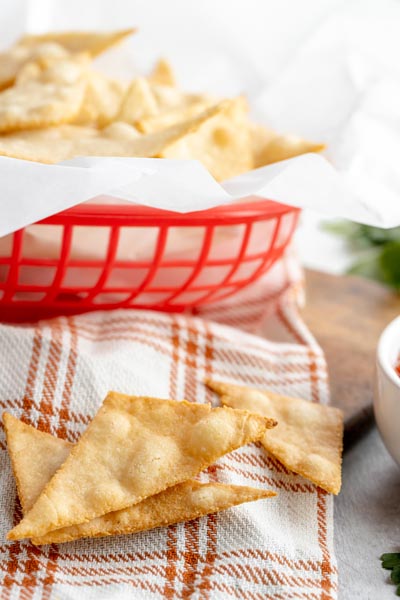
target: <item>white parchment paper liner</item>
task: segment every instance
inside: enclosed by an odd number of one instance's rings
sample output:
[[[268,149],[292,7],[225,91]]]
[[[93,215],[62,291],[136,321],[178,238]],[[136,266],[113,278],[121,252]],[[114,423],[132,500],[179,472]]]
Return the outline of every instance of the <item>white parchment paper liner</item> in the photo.
[[[53,3],[32,0],[18,22],[21,29],[112,27],[138,25],[143,31],[122,48],[104,57],[101,68],[114,70],[117,64],[130,77],[164,50],[176,65],[183,87],[221,93],[247,92],[254,114],[258,119],[281,132],[293,132],[328,144],[327,158],[307,155],[256,170],[221,184],[217,183],[198,162],[121,158],[78,158],[59,165],[45,165],[0,157],[0,237],[56,212],[103,194],[133,202],[183,212],[205,209],[251,195],[255,195],[302,207],[310,207],[325,213],[384,227],[400,224],[400,78],[398,59],[400,55],[400,4],[391,0],[328,2],[322,15],[321,2],[307,1],[301,10],[293,7],[289,18],[287,3],[261,2],[235,3],[205,1],[197,4],[171,0],[167,7],[153,0],[138,3],[112,2],[85,0],[85,11],[77,0]],[[5,6],[3,25],[9,39],[11,22]],[[308,13],[313,5],[315,9],[315,18]],[[276,31],[286,31],[279,39]],[[96,16],[89,25],[88,15]],[[261,22],[266,34],[261,36]]]

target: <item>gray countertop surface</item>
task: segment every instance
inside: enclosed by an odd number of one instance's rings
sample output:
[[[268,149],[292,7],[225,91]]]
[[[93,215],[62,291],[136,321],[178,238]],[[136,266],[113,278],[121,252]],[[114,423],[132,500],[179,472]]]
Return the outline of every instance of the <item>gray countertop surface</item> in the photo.
[[[390,571],[383,570],[379,558],[383,552],[400,551],[400,469],[388,454],[380,438],[376,426],[345,452],[343,467],[343,485],[341,493],[335,501],[335,547],[339,571],[339,600],[395,600],[397,587],[389,582]]]

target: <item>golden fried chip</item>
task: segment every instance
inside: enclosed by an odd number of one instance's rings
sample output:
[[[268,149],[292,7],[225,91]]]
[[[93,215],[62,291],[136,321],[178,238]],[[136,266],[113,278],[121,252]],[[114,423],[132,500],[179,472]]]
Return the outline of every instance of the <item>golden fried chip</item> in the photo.
[[[20,39],[14,46],[0,54],[0,92],[13,84],[22,67],[28,62],[32,62],[41,57],[65,58],[70,53],[88,52],[93,58],[135,32],[134,28],[120,31],[99,33],[93,32],[57,32],[38,35],[27,35]]]
[[[183,105],[186,94],[177,88],[148,83],[154,96],[159,110],[158,112],[161,112],[179,107]]]
[[[266,449],[290,470],[303,476],[330,493],[338,495],[341,485],[341,464],[343,429],[343,417],[341,411],[335,408],[295,398],[287,397],[268,391],[263,391],[242,386],[207,380],[207,385],[221,396],[221,402],[225,405],[235,408],[248,410],[277,420],[278,424],[274,430],[265,434],[261,442]]]
[[[49,32],[44,34],[34,35],[26,35],[18,41],[18,46],[31,48],[43,43],[53,42],[60,45],[72,53],[87,52],[93,57],[97,56],[123,40],[127,37],[135,33],[135,29],[131,28],[129,29],[107,32],[78,31],[62,32]]]
[[[325,145],[320,143],[311,142],[298,137],[285,135],[280,136],[271,130],[259,125],[252,125],[250,129],[254,165],[254,169],[260,167],[310,152],[320,152],[325,149]]]
[[[247,443],[261,439],[267,428],[275,425],[274,421],[251,413],[224,408],[213,409],[207,405],[122,395],[111,391],[99,411],[64,463],[45,488],[32,508],[21,521],[8,535],[9,540],[41,536],[55,529],[86,522],[97,517],[135,504],[174,485],[186,481],[224,454]]]
[[[47,62],[43,65],[34,65],[30,69],[28,64],[21,77],[14,86],[0,93],[0,132],[9,132],[17,130],[39,128],[67,122],[73,119],[78,112],[82,103],[86,86],[86,73],[88,62],[88,55],[74,55],[76,56]]]
[[[115,121],[102,130],[101,135],[106,138],[117,140],[125,140],[127,141],[137,139],[141,137],[141,133],[134,127],[124,122]]]
[[[277,135],[274,131],[267,128],[261,125],[251,123],[249,129],[250,133],[250,137],[252,149],[254,168],[260,167],[264,165],[263,160],[263,153],[265,148],[272,140]]]
[[[155,115],[158,113],[158,108],[156,100],[149,84],[145,78],[138,78],[133,80],[124,96],[116,119],[134,125],[141,119]]]
[[[3,413],[3,420],[9,453],[16,482],[18,494],[24,514],[29,511],[48,482],[70,453],[73,445],[63,440],[54,437],[44,432],[39,431],[21,421],[8,413]]]
[[[33,47],[28,47],[16,45],[4,52],[0,53],[0,92],[13,84],[21,69],[24,65],[28,63],[44,57],[53,58],[67,58],[68,52],[61,46],[54,43],[43,43]]]
[[[200,483],[194,480],[190,480],[169,488],[132,506],[116,512],[112,512],[82,524],[63,528],[53,531],[42,537],[32,539],[33,543],[37,545],[66,542],[86,537],[99,537],[124,534],[129,534],[194,519],[205,515],[221,511],[243,503],[276,496],[276,492],[244,486],[214,483]]]
[[[98,518],[83,524],[59,529],[33,541],[37,544],[59,543],[86,537],[96,537],[126,533],[132,533],[191,519],[228,508],[242,503],[275,496],[276,492],[247,487],[214,483],[203,484],[193,480],[189,480],[166,490],[133,506]],[[40,431],[4,412],[3,417],[7,439],[8,449],[11,459],[18,492],[24,514],[29,510],[53,475],[64,462],[74,445]]]
[[[179,110],[184,110],[194,104],[201,103],[210,106],[219,102],[220,100],[208,94],[202,94],[186,93],[181,91],[176,88],[155,84],[151,84],[151,89],[157,103],[158,109],[158,113],[160,114],[166,111]]]
[[[166,86],[175,87],[176,82],[172,67],[168,61],[162,58],[156,64],[153,70],[148,78],[151,83]]]
[[[57,52],[53,54],[46,51],[37,55],[31,60],[21,67],[16,78],[15,83],[17,87],[30,81],[36,81],[43,84],[50,83],[74,83],[77,74],[75,70],[83,68],[86,77],[88,73],[89,57],[88,53],[83,53],[76,55],[70,55],[60,47],[59,48],[65,55],[58,54]]]
[[[81,125],[92,125],[100,127],[104,127],[113,121],[119,111],[125,92],[125,85],[121,82],[96,72],[92,71],[88,74],[87,84],[85,94],[78,114],[73,121],[74,124]]]
[[[142,133],[152,133],[163,129],[183,120],[190,119],[194,117],[212,105],[212,103],[204,101],[196,101],[198,102],[193,102],[184,106],[159,113],[153,116],[144,117],[136,121],[135,125]]]
[[[230,178],[252,169],[253,164],[249,132],[249,124],[247,118],[247,104],[243,98],[238,98],[227,101],[225,110],[206,123],[191,135],[168,147],[162,154],[163,158],[184,159],[196,159],[202,162],[217,181],[222,181]]]
[[[39,78],[43,72],[43,68],[42,61],[40,60],[35,62],[29,62],[24,65],[19,72],[17,76],[16,81],[19,87],[27,82],[31,82]]]
[[[28,59],[27,53],[24,53],[24,58],[19,53],[12,50],[5,51],[7,52],[0,53],[0,92],[12,85],[18,72],[21,67]]]
[[[223,110],[224,104],[221,104],[206,110],[195,118],[176,124],[164,130],[147,135],[137,135],[137,131],[130,125],[121,123],[118,127],[110,126],[102,130],[74,125],[63,125],[59,127],[21,132],[0,136],[0,155],[51,164],[79,156],[149,157],[159,157],[166,147],[194,131],[203,123]]]

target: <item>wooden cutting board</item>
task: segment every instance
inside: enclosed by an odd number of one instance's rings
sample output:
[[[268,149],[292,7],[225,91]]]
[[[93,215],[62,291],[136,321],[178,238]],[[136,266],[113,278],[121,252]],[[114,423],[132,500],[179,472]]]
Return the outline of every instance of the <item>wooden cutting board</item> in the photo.
[[[333,275],[311,270],[306,270],[306,291],[307,299],[303,314],[305,321],[324,351],[327,359],[332,401],[333,405],[342,409],[345,416],[345,443],[350,444],[373,423],[372,403],[376,346],[380,334],[387,323],[400,313],[400,297],[378,283],[358,277]]]

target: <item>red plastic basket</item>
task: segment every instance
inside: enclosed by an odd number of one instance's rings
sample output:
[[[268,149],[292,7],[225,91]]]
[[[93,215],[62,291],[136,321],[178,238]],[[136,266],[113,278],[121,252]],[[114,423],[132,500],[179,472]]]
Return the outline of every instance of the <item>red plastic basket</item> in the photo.
[[[135,205],[117,205],[83,204],[48,218],[30,227],[18,231],[0,245],[0,311],[2,320],[21,321],[61,314],[70,314],[92,310],[128,307],[173,311],[222,300],[234,294],[266,273],[287,247],[297,224],[299,209],[266,200],[255,200],[188,214],[181,214]],[[50,233],[53,246],[47,254],[46,246],[37,251],[37,239]],[[97,237],[91,248],[91,238],[94,233]],[[77,247],[86,243],[85,250]]]

